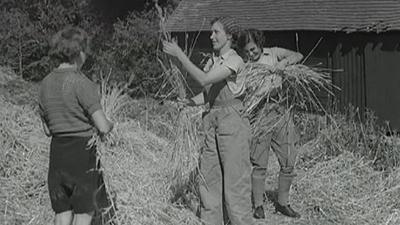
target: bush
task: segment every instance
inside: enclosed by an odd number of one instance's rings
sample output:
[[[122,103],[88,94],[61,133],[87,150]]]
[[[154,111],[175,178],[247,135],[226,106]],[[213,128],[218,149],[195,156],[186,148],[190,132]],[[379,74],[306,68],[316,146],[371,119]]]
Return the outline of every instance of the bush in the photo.
[[[10,66],[24,79],[37,81],[42,79],[52,69],[52,64],[47,55],[49,49],[48,40],[53,34],[67,25],[75,25],[81,27],[92,34],[96,33],[98,26],[95,25],[94,16],[91,16],[87,1],[81,1],[75,0],[66,5],[65,1],[47,1],[17,2],[8,1],[3,4],[3,9],[0,15],[0,34],[1,40],[0,45],[0,49],[3,53],[0,57],[0,64]]]
[[[131,86],[135,95],[139,95],[157,92],[160,86],[160,82],[159,77],[162,71],[157,60],[157,50],[159,37],[158,34],[158,20],[153,10],[146,12],[132,12],[123,20],[118,20],[113,26],[114,31],[112,37],[107,43],[104,49],[99,55],[97,61],[101,62],[98,65],[102,71],[105,65],[113,68],[113,79],[120,81],[127,81],[131,79],[133,82]]]
[[[106,71],[112,70],[113,77],[111,79],[118,82],[129,82],[131,91],[135,96],[146,95],[154,96],[160,90],[163,83],[161,75],[162,71],[157,60],[157,56],[159,40],[159,19],[153,10],[147,9],[141,12],[132,12],[123,19],[118,19],[114,24],[101,18],[104,13],[95,10],[95,0],[80,0],[64,1],[60,0],[50,1],[41,0],[28,2],[20,0],[14,1],[5,0],[0,3],[2,10],[0,16],[0,49],[3,53],[0,57],[0,65],[9,66],[23,79],[33,81],[39,81],[45,76],[56,66],[47,55],[49,48],[48,41],[52,35],[67,25],[72,25],[80,27],[87,31],[92,39],[91,46],[92,52],[84,66],[84,73],[90,77],[95,77]]]
[[[3,54],[0,58],[0,63],[4,65],[9,65],[18,72],[20,76],[22,76],[25,65],[29,63],[29,58],[33,58],[32,57],[35,48],[41,48],[41,42],[34,37],[36,32],[34,25],[30,20],[28,14],[23,11],[19,9],[13,9],[7,10],[3,9],[0,15],[0,20],[2,24],[0,26],[0,32],[1,36],[0,49]]]

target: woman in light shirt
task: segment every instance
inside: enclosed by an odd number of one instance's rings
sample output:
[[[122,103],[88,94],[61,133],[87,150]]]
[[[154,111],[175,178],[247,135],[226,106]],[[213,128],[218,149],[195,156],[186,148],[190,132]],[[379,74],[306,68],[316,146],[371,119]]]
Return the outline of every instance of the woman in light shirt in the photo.
[[[200,160],[200,170],[202,178],[200,185],[201,211],[201,218],[206,224],[219,225],[223,223],[223,205],[224,203],[230,220],[233,225],[246,225],[255,223],[251,213],[251,182],[250,178],[251,168],[249,149],[251,138],[251,133],[248,119],[242,115],[243,108],[242,98],[245,78],[238,75],[244,64],[242,59],[233,48],[238,37],[239,29],[232,17],[215,18],[211,23],[211,38],[214,54],[203,70],[194,65],[175,42],[163,42],[163,52],[175,57],[181,62],[183,67],[206,91],[190,99],[189,104],[198,105],[208,103],[211,107],[203,118],[205,133],[205,147],[202,152]]]

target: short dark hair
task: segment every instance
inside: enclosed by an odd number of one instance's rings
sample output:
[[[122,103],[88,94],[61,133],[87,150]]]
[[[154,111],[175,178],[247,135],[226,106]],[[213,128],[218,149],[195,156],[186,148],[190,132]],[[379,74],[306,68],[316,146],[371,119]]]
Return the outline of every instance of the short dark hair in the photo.
[[[242,31],[238,42],[239,42],[238,44],[240,48],[244,48],[248,43],[253,42],[260,48],[263,48],[265,40],[265,38],[262,31],[261,31],[257,29],[249,29]]]
[[[60,63],[66,62],[67,63],[74,63],[79,56],[81,51],[87,54],[89,53],[89,37],[87,33],[82,29],[75,27],[69,26],[55,33],[50,41],[50,47],[49,56]]]

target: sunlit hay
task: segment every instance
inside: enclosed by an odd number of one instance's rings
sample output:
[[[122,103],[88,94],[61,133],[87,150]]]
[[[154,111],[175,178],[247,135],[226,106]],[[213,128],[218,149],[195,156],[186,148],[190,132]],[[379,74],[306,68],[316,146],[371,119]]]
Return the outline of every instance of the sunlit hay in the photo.
[[[112,217],[108,222],[118,224],[200,224],[196,216],[188,210],[177,207],[170,203],[171,193],[169,186],[171,169],[167,168],[170,142],[144,130],[138,122],[133,120],[127,120],[118,124],[115,131],[118,134],[114,142],[99,143],[99,149],[102,154],[102,166],[109,193],[114,205]],[[0,105],[4,110],[0,111],[1,164],[1,172],[0,199],[5,204],[0,204],[0,208],[3,214],[0,220],[0,224],[51,224],[54,216],[50,207],[47,188],[47,179],[49,139],[42,134],[39,118],[31,107],[27,106],[21,107],[8,103],[1,98]]]
[[[330,118],[331,122],[327,124],[325,128],[320,130],[318,135],[319,141],[319,149],[326,157],[330,157],[338,155],[345,151],[351,151],[357,156],[366,158],[372,160],[374,168],[381,170],[399,167],[400,163],[400,136],[394,133],[390,136],[385,135],[388,129],[378,124],[377,119],[372,113],[368,112],[365,117],[364,121],[362,122],[351,113],[347,115],[339,114],[335,114]]]
[[[282,223],[285,224],[352,224],[356,225],[361,224],[396,224],[398,221],[399,203],[398,196],[400,193],[400,186],[396,180],[400,178],[400,171],[396,170],[390,173],[379,171],[375,171],[371,166],[371,161],[366,160],[355,157],[351,152],[344,152],[339,156],[327,161],[318,162],[312,167],[303,172],[292,189],[292,203],[306,216],[294,223]]]
[[[307,110],[323,110],[323,107],[318,98],[315,92],[323,90],[329,94],[333,95],[332,90],[333,86],[329,78],[330,77],[328,73],[322,69],[311,68],[301,64],[289,65],[282,69],[263,64],[255,63],[247,63],[245,69],[240,72],[246,74],[246,91],[245,100],[246,112],[249,114],[253,114],[259,108],[261,104],[272,102],[277,103],[288,108],[294,107]]]
[[[347,224],[351,225],[368,224],[397,225],[400,221],[400,206],[398,198],[400,191],[400,172],[393,161],[383,160],[387,158],[397,159],[399,142],[396,136],[387,137],[378,130],[369,119],[362,128],[345,117],[340,121],[338,114],[335,123],[331,122],[319,130],[316,138],[308,142],[301,148],[296,167],[298,175],[291,190],[291,205],[303,215],[300,219],[292,219],[275,213],[272,205],[265,205],[269,220],[264,220],[265,224]],[[174,195],[170,188],[173,171],[170,160],[174,140],[160,137],[145,129],[143,123],[135,119],[122,116],[114,130],[118,135],[112,136],[114,141],[101,143],[99,149],[102,153],[102,165],[107,183],[107,187],[114,204],[115,209],[111,219],[105,220],[116,224],[201,224],[195,214],[178,203],[172,204],[170,200]],[[0,224],[31,224],[35,225],[52,224],[54,214],[51,209],[47,188],[47,179],[49,139],[45,137],[35,108],[29,105],[17,106],[0,96],[0,192],[1,209]],[[384,170],[374,170],[376,163],[393,163]],[[155,101],[148,101],[149,110],[154,108],[154,115],[159,108]],[[143,102],[135,100],[129,108],[140,108]],[[377,153],[377,160],[366,155]],[[167,102],[166,107],[168,111],[172,102]],[[164,118],[155,115],[148,118]],[[341,150],[338,154],[332,146]],[[303,125],[309,129],[314,129],[309,125]],[[388,145],[392,150],[384,150]],[[326,141],[327,135],[332,141]],[[325,151],[331,145],[331,150]]]
[[[100,75],[100,83],[101,105],[107,119],[108,119],[114,123],[114,129],[103,137],[96,133],[89,142],[90,145],[96,145],[98,149],[97,154],[97,161],[104,176],[106,189],[110,202],[110,207],[102,212],[106,214],[107,220],[114,222],[118,219],[115,198],[111,192],[109,192],[114,190],[110,186],[111,181],[109,175],[112,171],[105,166],[104,161],[108,160],[105,156],[109,150],[110,146],[119,146],[122,148],[126,148],[130,147],[131,143],[123,140],[121,136],[126,134],[126,130],[123,130],[125,124],[122,124],[123,120],[121,112],[124,106],[132,102],[128,95],[124,92],[128,84],[124,86],[110,83],[111,70],[106,76]],[[144,144],[140,140],[136,139],[134,143]],[[98,163],[102,161],[102,165]]]
[[[196,198],[197,192],[196,192],[198,168],[200,150],[200,138],[199,127],[201,123],[201,116],[202,112],[196,107],[187,107],[181,109],[177,119],[176,132],[172,144],[172,150],[169,157],[168,167],[171,169],[170,186],[174,194],[173,201],[178,201],[179,198],[184,198],[179,200],[189,204],[188,206],[196,210],[196,206],[192,205],[196,202],[187,202],[193,200],[192,197]],[[187,191],[192,192],[187,196]]]
[[[144,131],[140,124],[135,121],[127,121],[119,124],[116,130],[116,140],[114,140],[115,145],[106,144],[100,144],[99,148],[102,152],[101,161],[104,171],[105,178],[109,192],[113,199],[113,206],[115,209],[115,218],[112,220],[118,224],[169,224],[168,222],[179,224],[183,224],[174,215],[180,213],[190,215],[186,212],[177,210],[169,205],[169,199],[171,195],[169,188],[170,169],[166,166],[168,162],[169,141],[161,139],[149,132]]]
[[[150,132],[144,130],[138,122],[133,120],[129,120],[120,123],[115,129],[114,141],[110,142],[100,143],[99,148],[102,153],[101,160],[108,191],[113,200],[112,210],[114,215],[112,221],[118,224],[199,224],[198,220],[193,213],[187,210],[174,207],[169,201],[172,195],[170,188],[171,175],[173,168],[169,168],[169,158],[171,149],[171,145],[169,141],[158,137]]]
[[[187,97],[187,87],[188,85],[185,77],[176,65],[169,59],[163,60],[159,58],[158,59],[163,71],[162,77],[163,76],[165,81],[163,85],[161,85],[161,89],[165,89],[168,83],[169,85],[167,86],[173,88],[170,90],[164,92],[166,92],[165,96],[162,97],[166,98],[170,98],[178,96],[179,98],[184,99]]]
[[[128,85],[129,87],[129,82],[121,85],[117,83],[111,83],[110,78],[113,71],[109,71],[109,73],[104,76],[100,73],[100,89],[99,91],[101,95],[101,102],[102,109],[107,119],[113,122],[117,122],[123,120],[122,109],[132,101],[126,92]],[[91,144],[100,141],[100,137],[96,134],[91,140]],[[109,139],[115,133],[112,132],[103,138]],[[119,124],[114,124],[115,126]]]
[[[179,111],[178,107],[170,101],[165,100],[163,101],[157,100],[150,98],[141,98],[139,99],[133,99],[131,104],[126,105],[122,110],[122,114],[123,114],[125,118],[134,119],[138,121],[141,125],[144,130],[150,131],[160,137],[165,138],[169,140],[173,139],[176,128],[176,119],[178,115]]]
[[[195,208],[195,203],[191,200],[196,200],[197,196],[196,190],[197,182],[197,172],[199,150],[201,141],[201,135],[200,131],[201,121],[202,107],[187,107],[183,108],[173,101],[163,101],[162,104],[152,99],[141,99],[139,100],[134,100],[134,103],[127,107],[131,113],[127,115],[138,120],[144,130],[157,134],[158,136],[172,140],[169,144],[168,167],[171,172],[169,177],[171,190],[174,194],[171,199],[172,202],[178,203],[190,207]],[[192,203],[188,203],[187,201],[192,201]]]
[[[245,98],[244,97],[245,110],[251,121],[253,134],[256,138],[264,136],[270,132],[279,124],[287,123],[293,116],[293,109],[308,111],[316,111],[325,112],[324,107],[319,100],[316,92],[323,91],[333,96],[332,90],[334,87],[330,81],[330,77],[327,70],[316,68],[311,68],[301,64],[289,65],[284,68],[280,68],[258,63],[248,63],[240,73],[244,73],[246,77]]]
[[[182,192],[195,189],[192,185],[190,176],[198,171],[198,158],[200,150],[199,137],[199,127],[201,123],[201,119],[202,109],[199,107],[188,107],[180,108],[178,105],[179,112],[173,126],[175,128],[173,132],[171,145],[173,146],[170,151],[169,160],[168,164],[172,171],[172,175],[170,178],[170,189],[174,192],[175,200],[177,195],[182,195]]]
[[[197,172],[199,151],[200,147],[198,139],[198,128],[201,112],[198,107],[180,109],[175,127],[176,127],[171,155],[169,164],[172,169],[173,173],[171,178],[170,187],[174,194],[173,201],[189,189],[190,190],[194,190],[193,183],[188,181],[191,181],[191,176]],[[165,97],[177,97],[183,100],[187,98],[188,85],[186,79],[186,74],[183,74],[176,64],[174,64],[171,58],[164,54],[158,55],[158,60],[163,70],[163,75],[168,83],[172,88]],[[171,35],[166,29],[166,19],[167,15],[165,10],[158,5],[158,1],[154,1],[155,5],[160,21],[161,40],[172,42],[176,40],[172,40]],[[190,47],[186,46],[185,52],[190,56],[194,48],[194,44]],[[167,85],[162,85],[163,87]]]
[[[254,138],[260,138],[264,137],[278,127],[281,127],[288,123],[290,118],[292,118],[292,114],[293,112],[289,109],[284,109],[277,107],[274,105],[264,104],[262,108],[258,110],[257,114],[253,115],[253,117],[250,117],[251,126]]]
[[[49,156],[49,140],[42,131],[40,120],[35,108],[29,105],[17,106],[0,96],[0,197],[0,208],[2,215],[0,218],[0,224],[51,224],[53,217],[51,213],[50,201],[48,197],[47,184],[48,154]]]
[[[173,89],[169,91],[166,97],[173,97],[177,96],[182,99],[185,99],[187,96],[187,89],[188,85],[186,79],[186,77],[172,61],[169,57],[164,54],[158,56],[158,60],[163,71],[163,76],[167,82],[161,87],[164,88],[168,84]],[[170,32],[167,31],[166,27],[167,13],[164,9],[160,7],[157,0],[154,1],[157,12],[159,19],[159,23],[161,36],[160,39],[171,42],[172,40]],[[170,96],[173,94],[174,96]]]
[[[103,211],[103,216],[107,222],[121,224],[197,224],[198,221],[194,214],[187,210],[174,207],[169,202],[172,197],[171,189],[170,190],[173,167],[170,167],[170,157],[172,144],[168,140],[159,137],[144,128],[143,125],[133,118],[127,118],[127,109],[132,108],[137,101],[133,101],[116,85],[109,86],[107,80],[103,80],[101,85],[102,101],[103,108],[107,117],[113,121],[115,125],[113,131],[109,134],[101,141],[97,138],[98,151],[107,191],[111,201],[110,207]]]

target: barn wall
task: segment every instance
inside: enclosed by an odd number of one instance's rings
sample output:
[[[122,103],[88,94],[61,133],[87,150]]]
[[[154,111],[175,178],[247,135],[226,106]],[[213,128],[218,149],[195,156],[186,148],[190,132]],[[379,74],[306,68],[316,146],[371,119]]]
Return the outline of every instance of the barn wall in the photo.
[[[366,83],[366,104],[367,108],[372,109],[377,115],[381,122],[390,121],[391,129],[400,129],[400,46],[400,32],[390,32],[380,35],[369,35],[368,43],[365,47],[365,61]]]
[[[332,78],[333,78],[333,82],[340,90],[336,91],[336,101],[337,107],[341,110],[345,110],[350,105],[354,106],[358,110],[360,119],[364,119],[364,113],[366,105],[365,75],[365,62],[363,49],[365,44],[365,37],[361,34],[349,34],[337,33],[332,41],[335,45],[335,48],[332,54],[332,70],[339,70],[333,73]]]

